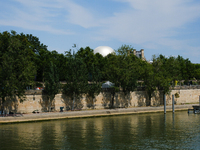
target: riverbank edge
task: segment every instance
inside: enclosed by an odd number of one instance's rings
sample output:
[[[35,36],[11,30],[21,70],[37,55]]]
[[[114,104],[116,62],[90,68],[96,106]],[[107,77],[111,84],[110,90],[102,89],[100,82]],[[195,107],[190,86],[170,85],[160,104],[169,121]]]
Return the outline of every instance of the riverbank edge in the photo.
[[[102,117],[114,116],[125,115],[139,114],[150,113],[158,113],[163,112],[164,114],[164,107],[162,106],[158,106],[160,107],[143,107],[125,108],[113,109],[93,110],[74,111],[68,112],[60,112],[32,114],[26,114],[20,117],[0,117],[0,124],[4,124],[23,123],[33,122],[50,121],[54,120],[71,119],[85,118]],[[192,108],[193,105],[176,105],[175,107],[175,111],[185,111]],[[166,109],[167,112],[172,112],[172,106],[167,106]]]

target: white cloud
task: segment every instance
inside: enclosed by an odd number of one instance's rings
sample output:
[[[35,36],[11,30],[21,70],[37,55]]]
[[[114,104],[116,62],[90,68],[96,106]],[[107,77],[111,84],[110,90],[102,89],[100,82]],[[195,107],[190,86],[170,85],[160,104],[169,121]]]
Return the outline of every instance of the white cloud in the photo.
[[[132,7],[122,12],[115,13],[115,16],[105,19],[104,22],[105,27],[102,34],[104,34],[112,38],[117,38],[125,42],[131,42],[139,44],[149,41],[155,41],[161,38],[163,38],[176,35],[175,29],[184,27],[184,25],[200,17],[200,4],[193,5],[189,3],[185,0],[167,0],[169,1],[151,0],[152,1],[146,0],[139,1],[137,0],[124,0],[121,2],[129,2]]]
[[[70,14],[66,15],[66,20],[70,23],[78,25],[83,27],[86,28],[97,26],[98,26],[98,23],[96,21],[95,16],[93,16],[91,12],[88,9],[81,6],[77,4],[70,2],[71,1],[65,2],[63,0],[62,4],[63,3],[66,9],[69,13]]]
[[[61,8],[61,5],[55,1],[54,3],[45,0],[44,1],[36,0],[32,1],[22,0],[14,0],[17,2],[18,6],[13,5],[9,5],[9,9],[4,16],[0,18],[0,25],[6,26],[10,26],[19,27],[27,29],[40,31],[44,31],[55,34],[73,34],[73,32],[68,29],[60,29],[53,25],[56,24],[57,20],[56,20],[59,14],[56,10]]]
[[[73,31],[69,32],[69,30],[65,31],[68,27],[68,23],[80,26],[84,28],[88,28],[96,26],[98,26],[98,22],[97,24],[96,21],[95,17],[88,9],[81,6],[77,4],[70,0],[42,0],[44,1],[38,0],[15,0],[13,1],[17,2],[18,6],[13,5],[15,4],[9,6],[10,8],[8,12],[10,17],[6,16],[5,15],[4,19],[0,18],[0,25],[4,25],[4,24],[12,26],[21,26],[22,28],[26,28],[36,30],[40,30],[45,29],[45,31],[53,32],[54,33],[58,31],[58,35],[62,31],[67,34],[73,32]],[[56,29],[56,25],[60,23],[66,28],[62,30],[60,29]],[[38,28],[38,26],[41,26],[41,29]],[[54,23],[55,27],[52,27]]]
[[[174,50],[182,50],[188,48],[194,49],[193,51],[196,55],[199,49],[194,46],[188,46],[190,43],[189,38],[180,39],[179,36],[181,36],[183,31],[188,31],[187,25],[195,21],[200,18],[200,2],[197,0],[167,0],[163,1],[159,0],[110,0],[109,2],[115,3],[121,9],[110,9],[107,7],[99,9],[95,9],[94,6],[99,7],[96,5],[90,6],[81,0],[77,1],[69,0],[12,0],[10,4],[8,1],[0,2],[0,5],[6,2],[5,9],[4,13],[0,13],[0,25],[5,26],[13,26],[39,31],[44,31],[55,34],[74,34],[74,38],[78,34],[77,40],[82,41],[82,39],[78,39],[81,33],[81,37],[87,37],[83,42],[90,43],[100,41],[115,41],[123,43],[128,43],[134,45],[141,45],[145,48],[154,49],[158,49],[161,47],[168,47]],[[103,13],[99,12],[101,9],[107,13]]]

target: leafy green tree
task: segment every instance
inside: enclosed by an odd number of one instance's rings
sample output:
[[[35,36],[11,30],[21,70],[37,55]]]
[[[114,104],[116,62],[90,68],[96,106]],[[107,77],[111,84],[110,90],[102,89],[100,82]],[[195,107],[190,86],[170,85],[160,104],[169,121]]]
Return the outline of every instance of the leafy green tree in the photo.
[[[34,56],[33,58],[32,56],[32,61],[35,63],[37,68],[36,77],[35,79],[38,81],[43,81],[44,83],[44,74],[47,63],[50,61],[49,58],[50,53],[47,49],[47,46],[40,42],[39,38],[35,36],[34,36],[31,34],[25,34],[27,35],[21,34],[25,36],[26,36],[27,39],[30,44],[29,48],[33,51],[35,55]]]
[[[120,46],[116,52],[117,55],[122,55],[127,56],[133,54],[135,49],[130,45],[125,45],[127,44],[121,46],[121,48]]]
[[[54,51],[51,52],[50,57],[50,61],[52,61],[56,66],[57,67],[60,80],[60,81],[64,81],[65,79],[65,75],[66,69],[67,59],[63,54],[59,54],[58,52],[54,50]]]
[[[41,81],[44,82],[45,80],[45,74],[44,76],[45,72],[45,69],[48,65],[51,60],[51,52],[43,49],[41,49],[35,57],[36,57],[35,59],[35,63],[37,66],[37,74],[36,79],[37,81]]]
[[[130,94],[131,91],[134,91],[137,86],[137,81],[139,77],[139,72],[140,68],[139,63],[141,60],[134,55],[129,55],[125,57],[123,56],[121,56],[122,63],[121,66],[120,65],[122,71],[121,74],[122,75],[120,79],[120,86],[125,94],[126,96],[126,94]]]
[[[97,53],[93,56],[95,57],[94,62],[93,64],[98,68],[100,72],[102,77],[101,76],[102,79],[100,80],[105,81],[106,79],[106,68],[107,60],[105,56],[104,58],[101,54]]]
[[[167,94],[170,92],[170,88],[171,84],[170,84],[173,80],[175,76],[171,75],[174,74],[178,74],[176,73],[177,71],[176,64],[173,63],[177,61],[172,57],[169,59],[166,58],[162,55],[161,55],[157,57],[154,54],[152,64],[145,62],[143,68],[144,70],[142,78],[144,82],[145,86],[145,89],[148,95],[148,101],[147,105],[151,105],[151,99],[153,95],[153,93],[157,90],[162,90],[163,94]]]
[[[112,97],[111,102],[111,107],[114,107],[114,99],[115,93],[119,91],[121,88],[125,95],[130,94],[130,91],[132,91],[136,88],[137,84],[138,74],[135,67],[136,67],[137,59],[134,55],[130,56],[126,55],[117,55],[109,54],[107,57],[106,74],[106,78],[111,82],[115,84],[115,85],[111,90]]]
[[[164,56],[160,55],[160,58],[163,59],[164,59],[163,62],[163,68],[165,68],[166,72],[165,70],[165,75],[166,73],[168,77],[169,76],[171,79],[170,83],[172,82],[174,83],[177,79],[177,81],[182,79],[181,75],[180,74],[180,66],[178,61],[177,58],[170,56],[172,57],[166,58]],[[172,86],[174,85],[172,84],[171,84]]]
[[[94,54],[92,49],[89,47],[85,47],[87,48],[80,48],[77,52],[76,54],[77,56],[78,57],[82,59],[83,59],[83,60],[87,67],[88,73],[89,71],[90,75],[93,69],[93,66],[95,66],[95,69],[97,67],[101,74],[102,78],[102,80],[105,80],[105,70],[106,60],[102,55],[98,53]]]
[[[47,46],[40,42],[38,37],[34,36],[31,34],[26,34],[26,38],[27,38],[30,44],[30,47],[35,54],[40,54],[38,53],[42,50],[48,51],[47,48]],[[23,33],[22,35],[24,35]]]
[[[88,96],[92,98],[93,102],[93,109],[94,107],[94,102],[95,96],[99,94],[101,91],[101,86],[102,82],[101,81],[102,77],[101,73],[99,69],[96,65],[92,65],[92,67],[90,73],[90,77],[91,75],[89,82],[90,80],[90,85],[89,83],[86,91],[86,92],[88,95]]]
[[[120,82],[119,81],[121,77],[119,66],[121,63],[118,58],[120,56],[117,56],[112,54],[108,54],[110,55],[106,56],[107,60],[106,58],[107,61],[105,73],[106,75],[106,79],[111,82],[115,85],[108,90],[110,91],[112,96],[110,106],[112,109],[114,106],[114,101],[115,93],[119,91],[120,86]]]
[[[199,80],[200,78],[200,64],[194,64],[194,75],[195,79]]]
[[[189,81],[187,80],[193,79],[194,75],[194,72],[195,68],[193,64],[191,63],[189,59],[184,59],[184,58],[180,56],[179,55],[176,59],[179,66],[179,79],[182,80]]]
[[[76,56],[77,54],[77,57],[82,59],[86,65],[88,71],[90,72],[92,68],[92,64],[93,65],[95,61],[95,57],[93,51],[90,47],[85,47],[87,48],[81,48],[77,51]]]
[[[48,111],[52,111],[51,110],[52,103],[54,99],[56,94],[58,94],[60,87],[59,77],[58,70],[55,64],[54,65],[52,61],[50,61],[48,67],[46,67],[45,72],[45,88],[44,92],[47,97],[48,103],[49,104],[48,107]]]
[[[67,66],[66,79],[66,83],[64,87],[63,88],[63,93],[71,98],[71,100],[73,100],[72,110],[74,110],[74,106],[77,98],[78,99],[81,98],[82,94],[86,93],[87,92],[88,84],[88,73],[87,68],[85,64],[81,58],[78,58],[74,53],[72,56],[71,52],[68,52],[67,55]]]
[[[26,86],[30,85],[33,81],[36,73],[35,70],[35,66],[33,62],[31,60],[34,55],[33,51],[30,48],[30,44],[25,35],[21,34],[21,35],[17,34],[15,31],[11,31],[11,33],[7,32],[0,33],[0,77],[1,75],[0,82],[0,89],[1,105],[3,110],[5,101],[9,99],[14,100],[18,97],[22,102],[25,98],[25,92]]]
[[[157,85],[157,89],[160,90],[162,90],[163,94],[168,94],[170,91],[170,85],[171,87],[170,82],[171,84],[173,77],[172,79],[172,75],[167,72],[167,68],[166,63],[168,59],[161,55],[158,57],[154,57],[153,60],[153,64],[152,62],[153,69],[155,76],[156,81],[154,81]]]
[[[165,63],[164,61],[163,67],[165,68],[166,72],[171,79],[173,83],[176,81],[186,80],[184,81],[188,82],[188,80],[193,79],[195,75],[195,68],[194,64],[193,64],[188,60],[190,59],[184,59],[184,58],[180,56],[176,57],[172,57],[172,56],[168,58],[165,58]],[[173,87],[175,85],[173,84],[172,84]],[[162,57],[164,57],[163,55]]]
[[[156,89],[157,88],[156,77],[155,73],[153,69],[153,66],[150,64],[146,62],[144,62],[143,67],[144,71],[142,75],[142,78],[145,85],[145,89],[148,95],[149,104],[146,105],[151,105],[151,101],[152,95]]]
[[[76,54],[77,57],[82,59],[86,65],[89,74],[88,75],[88,80],[91,82],[88,85],[87,92],[86,90],[87,95],[93,99],[93,109],[94,107],[94,102],[95,96],[99,94],[101,90],[101,86],[102,74],[102,59],[103,57],[99,54],[94,54],[92,49],[89,48],[91,47],[88,47],[84,48],[80,48],[78,52]]]

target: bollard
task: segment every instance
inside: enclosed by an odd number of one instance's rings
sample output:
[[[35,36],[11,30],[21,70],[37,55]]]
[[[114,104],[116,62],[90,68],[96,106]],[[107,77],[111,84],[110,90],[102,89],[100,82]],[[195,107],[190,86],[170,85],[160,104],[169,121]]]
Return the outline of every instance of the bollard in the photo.
[[[164,95],[164,114],[166,114],[166,95]]]
[[[199,107],[200,105],[200,95],[199,97]]]
[[[172,95],[172,111],[174,114],[174,95]]]

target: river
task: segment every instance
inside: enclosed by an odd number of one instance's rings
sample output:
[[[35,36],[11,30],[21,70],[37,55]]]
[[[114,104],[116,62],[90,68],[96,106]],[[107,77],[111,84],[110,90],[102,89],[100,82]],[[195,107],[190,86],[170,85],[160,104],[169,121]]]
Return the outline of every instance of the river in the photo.
[[[72,150],[77,150],[81,149],[86,150],[90,149],[105,150],[137,149],[200,149],[200,114],[188,114],[187,111],[180,111],[173,114],[169,111],[165,116],[163,113],[139,114],[119,116],[90,118],[76,119],[71,119],[52,121],[26,123],[12,124],[0,125],[0,150],[13,150],[34,149],[51,150],[56,149],[63,150],[67,149]]]

